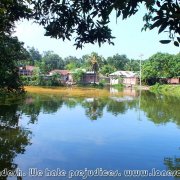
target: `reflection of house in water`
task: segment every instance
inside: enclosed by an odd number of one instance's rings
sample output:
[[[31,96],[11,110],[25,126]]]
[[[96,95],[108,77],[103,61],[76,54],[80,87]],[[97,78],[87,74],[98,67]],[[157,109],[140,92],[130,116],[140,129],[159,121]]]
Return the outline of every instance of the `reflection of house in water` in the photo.
[[[131,101],[134,100],[134,97],[130,96],[125,96],[121,97],[110,97],[111,99],[117,102]]]
[[[138,83],[138,79],[137,74],[131,71],[117,71],[113,73],[112,72],[109,76],[110,78],[110,85],[120,84],[124,84],[128,86],[129,85],[136,85]]]
[[[124,88],[120,93],[118,89],[111,87],[110,88],[110,93],[113,94],[122,93],[122,95],[123,95],[127,96],[125,95],[130,96],[137,97],[139,95],[138,91],[134,90],[136,89],[128,88]]]

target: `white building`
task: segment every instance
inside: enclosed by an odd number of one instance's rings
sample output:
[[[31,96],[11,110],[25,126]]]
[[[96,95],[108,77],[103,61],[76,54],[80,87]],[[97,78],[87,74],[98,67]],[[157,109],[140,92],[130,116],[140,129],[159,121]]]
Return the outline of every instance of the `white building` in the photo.
[[[138,83],[138,79],[137,74],[131,71],[117,71],[113,73],[112,73],[109,75],[110,79],[110,85],[120,84],[131,85],[136,85]]]

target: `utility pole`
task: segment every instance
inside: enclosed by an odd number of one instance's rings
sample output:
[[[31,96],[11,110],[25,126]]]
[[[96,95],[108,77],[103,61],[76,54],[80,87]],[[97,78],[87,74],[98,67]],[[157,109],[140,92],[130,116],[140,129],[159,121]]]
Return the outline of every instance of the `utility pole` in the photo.
[[[141,116],[140,112],[141,106],[141,97],[142,83],[142,60],[143,54],[141,54],[139,55],[140,59],[140,81],[139,94],[139,120],[141,120]]]
[[[140,59],[140,88],[141,90],[142,82],[142,60],[143,54],[141,54],[139,55]]]

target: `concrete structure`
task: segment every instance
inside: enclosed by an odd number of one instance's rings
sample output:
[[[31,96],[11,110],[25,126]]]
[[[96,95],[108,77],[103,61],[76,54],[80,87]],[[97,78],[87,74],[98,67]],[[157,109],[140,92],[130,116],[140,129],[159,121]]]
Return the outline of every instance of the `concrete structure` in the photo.
[[[115,71],[117,72],[112,73],[109,75],[110,79],[110,85],[120,84],[124,84],[128,86],[131,85],[129,86],[136,85],[138,83],[138,79],[137,74],[131,71]]]

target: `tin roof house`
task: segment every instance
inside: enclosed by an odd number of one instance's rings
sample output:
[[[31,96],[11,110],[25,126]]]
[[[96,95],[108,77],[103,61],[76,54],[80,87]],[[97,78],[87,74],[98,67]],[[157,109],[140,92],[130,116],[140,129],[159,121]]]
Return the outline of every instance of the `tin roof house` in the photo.
[[[127,86],[130,86],[138,84],[138,78],[137,74],[132,71],[117,71],[113,73],[112,73],[109,75],[110,79],[110,85],[121,84],[123,84]]]

